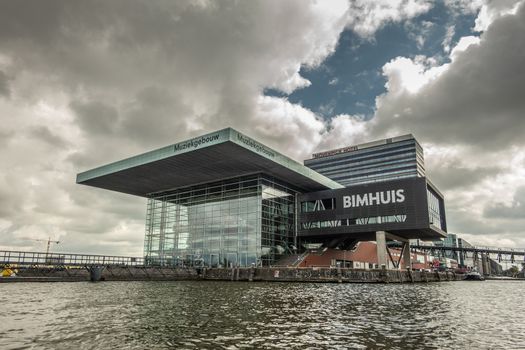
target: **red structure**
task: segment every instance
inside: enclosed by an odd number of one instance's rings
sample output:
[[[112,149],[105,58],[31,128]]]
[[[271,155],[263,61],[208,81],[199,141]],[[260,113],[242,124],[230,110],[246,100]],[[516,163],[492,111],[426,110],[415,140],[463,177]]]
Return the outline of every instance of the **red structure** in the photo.
[[[301,267],[327,267],[340,265],[342,267],[368,269],[379,268],[376,242],[359,242],[354,249],[349,251],[334,249],[323,249],[316,251],[311,251],[302,261],[298,266]],[[411,259],[412,261],[411,268],[415,270],[421,270],[428,269],[432,261],[430,257],[422,253],[411,253]],[[391,260],[389,262],[389,268],[406,267],[401,256],[401,249],[397,248],[388,248],[390,255],[395,262],[399,261],[399,265],[395,267]]]

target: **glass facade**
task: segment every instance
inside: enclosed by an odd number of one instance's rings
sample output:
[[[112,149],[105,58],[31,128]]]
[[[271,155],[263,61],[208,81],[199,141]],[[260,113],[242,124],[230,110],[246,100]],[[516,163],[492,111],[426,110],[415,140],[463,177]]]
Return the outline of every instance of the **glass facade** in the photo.
[[[425,177],[423,149],[413,137],[399,141],[388,139],[376,142],[379,143],[372,146],[359,146],[349,147],[350,151],[322,157],[305,160],[304,164],[310,168],[331,179],[347,187],[353,185],[413,177]]]
[[[429,188],[427,188],[427,198],[428,204],[429,220],[430,224],[434,225],[440,229],[444,229],[443,218],[441,211],[441,201],[435,193]]]
[[[149,198],[147,208],[146,231],[144,254],[149,264],[158,265],[228,267],[233,266],[268,266],[294,250],[295,228],[296,191],[286,184],[264,175],[254,175],[178,189],[153,195]]]

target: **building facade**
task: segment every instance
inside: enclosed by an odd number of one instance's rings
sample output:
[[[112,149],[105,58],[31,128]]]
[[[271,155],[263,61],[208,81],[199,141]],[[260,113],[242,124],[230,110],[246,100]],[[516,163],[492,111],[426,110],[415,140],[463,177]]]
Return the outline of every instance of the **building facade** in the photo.
[[[429,186],[425,178],[409,178],[398,180],[353,186],[339,189],[306,193],[299,196],[299,201],[301,205],[299,216],[300,225],[298,235],[308,241],[321,240],[326,241],[333,239],[335,243],[338,237],[356,240],[373,240],[377,231],[387,231],[398,236],[408,239],[432,239],[438,231],[445,235],[446,227],[444,211],[440,211],[439,207],[433,208],[433,202],[428,195]]]
[[[393,180],[414,177],[424,177],[425,173],[423,149],[412,134],[400,136],[347,147],[313,154],[312,158],[304,161],[304,165],[333,180],[345,186],[351,186],[361,184]]]
[[[237,266],[269,266],[290,255],[301,252],[307,244],[314,243],[339,249],[351,241],[373,240],[375,232],[388,230],[395,239],[438,239],[445,236],[446,226],[442,195],[425,178],[420,176],[348,187],[298,162],[231,128],[227,128],[83,172],[77,175],[77,183],[147,198],[144,250],[145,260],[151,265],[206,266],[220,267]],[[401,147],[416,147],[415,139],[403,138]]]
[[[269,265],[286,255],[294,254],[295,206],[296,191],[290,185],[271,177],[260,174],[241,177],[172,190],[152,195],[148,200],[146,224],[146,234],[144,251],[151,264],[196,266],[200,265],[214,267],[262,265]]]

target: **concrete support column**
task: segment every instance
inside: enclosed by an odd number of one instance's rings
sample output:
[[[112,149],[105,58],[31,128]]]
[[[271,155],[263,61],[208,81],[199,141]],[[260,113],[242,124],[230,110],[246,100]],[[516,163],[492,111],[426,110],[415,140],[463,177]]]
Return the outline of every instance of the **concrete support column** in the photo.
[[[377,231],[376,234],[376,239],[378,263],[378,264],[381,269],[384,265],[387,269],[388,267],[388,260],[386,248],[386,232],[384,231]]]
[[[484,273],[484,267],[482,261],[482,257],[476,253],[475,252],[476,256],[475,254],[474,264],[477,269],[477,270],[482,276]]]
[[[411,259],[410,246],[409,242],[405,242],[403,246],[402,255],[403,262],[404,266],[400,268],[405,268],[408,270],[410,270],[412,265],[411,264]]]
[[[481,253],[483,270],[482,274],[485,275],[490,275],[491,273],[489,257],[487,254],[483,253]]]

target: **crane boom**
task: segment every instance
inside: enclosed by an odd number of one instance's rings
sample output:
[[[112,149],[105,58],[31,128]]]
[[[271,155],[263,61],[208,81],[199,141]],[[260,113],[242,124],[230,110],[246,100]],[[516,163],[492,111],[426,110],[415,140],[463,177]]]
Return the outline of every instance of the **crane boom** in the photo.
[[[59,241],[51,240],[51,239],[49,236],[47,240],[40,239],[26,238],[24,239],[30,240],[42,242],[47,242],[46,249],[46,255],[49,254],[50,246],[51,243],[58,244],[61,242]]]

